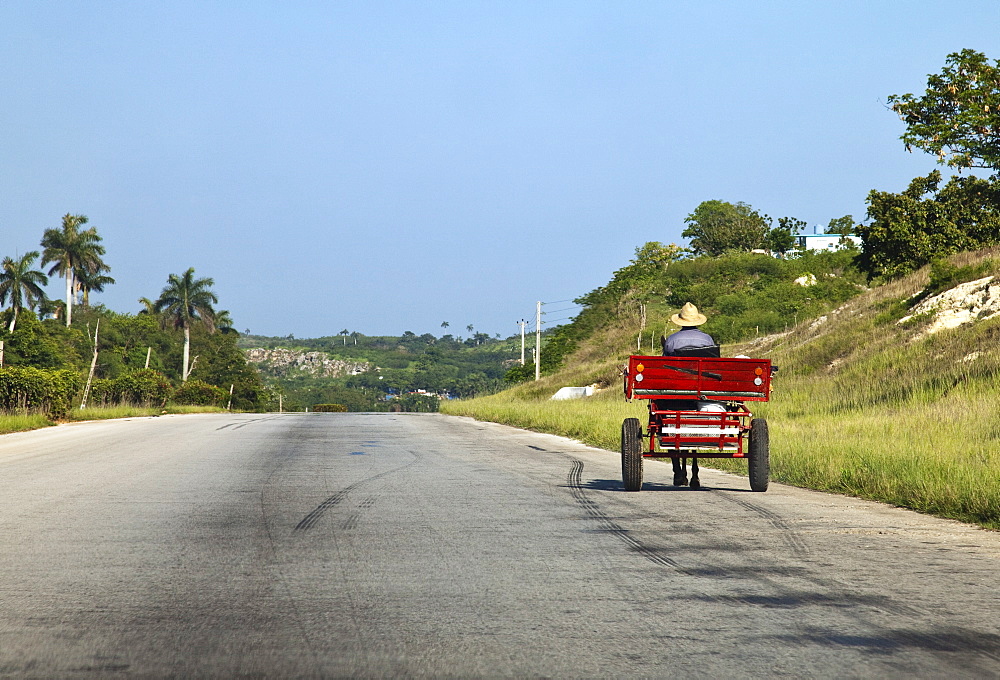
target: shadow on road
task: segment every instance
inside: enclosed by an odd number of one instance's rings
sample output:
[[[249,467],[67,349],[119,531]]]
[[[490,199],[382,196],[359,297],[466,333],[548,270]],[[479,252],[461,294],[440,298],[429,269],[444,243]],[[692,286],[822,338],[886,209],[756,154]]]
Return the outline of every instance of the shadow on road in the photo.
[[[615,491],[626,491],[622,480],[605,479],[596,479],[585,482],[580,488],[588,490]],[[642,491],[694,492],[708,491],[713,489],[709,487],[703,486],[699,489],[692,489],[689,487],[681,487],[668,484],[644,482],[642,486]]]

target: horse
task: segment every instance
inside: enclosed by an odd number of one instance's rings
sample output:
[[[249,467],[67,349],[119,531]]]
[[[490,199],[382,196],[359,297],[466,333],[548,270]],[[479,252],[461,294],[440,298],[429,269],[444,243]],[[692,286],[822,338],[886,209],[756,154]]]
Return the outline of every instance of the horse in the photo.
[[[698,457],[691,457],[691,477],[689,481],[687,474],[687,457],[674,457],[672,460],[674,476],[673,482],[675,486],[688,486],[693,489],[698,489],[701,487],[699,475]],[[697,347],[688,347],[675,350],[668,354],[666,350],[666,338],[661,335],[660,340],[664,356],[704,357],[709,358],[720,356],[720,347],[717,345]],[[691,411],[699,410],[699,402],[695,400],[656,400],[657,408],[664,410]]]
[[[674,475],[673,485],[678,486],[688,486],[692,489],[700,489],[698,457],[691,457],[691,477],[689,482],[686,469],[687,458],[672,458],[672,459]]]

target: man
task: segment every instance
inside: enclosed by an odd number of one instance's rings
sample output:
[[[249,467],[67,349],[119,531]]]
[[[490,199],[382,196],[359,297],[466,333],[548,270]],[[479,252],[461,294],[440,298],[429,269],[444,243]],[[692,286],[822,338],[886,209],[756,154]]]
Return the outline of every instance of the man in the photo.
[[[684,304],[680,312],[671,316],[671,322],[682,328],[662,341],[663,356],[718,356],[717,350],[713,355],[712,350],[704,350],[708,353],[697,352],[697,348],[718,348],[713,338],[697,328],[707,321],[707,317],[699,312],[696,306],[689,302]]]
[[[688,356],[719,357],[719,348],[712,337],[697,328],[707,321],[707,317],[698,311],[695,305],[689,302],[684,304],[680,312],[671,316],[671,322],[682,328],[667,338],[661,338],[664,356]],[[700,402],[696,400],[670,400],[656,400],[654,408],[658,410],[685,411],[700,411]],[[673,458],[674,485],[683,486],[688,484],[686,469],[686,458]],[[692,467],[691,488],[700,488],[698,472],[697,458],[692,458]]]

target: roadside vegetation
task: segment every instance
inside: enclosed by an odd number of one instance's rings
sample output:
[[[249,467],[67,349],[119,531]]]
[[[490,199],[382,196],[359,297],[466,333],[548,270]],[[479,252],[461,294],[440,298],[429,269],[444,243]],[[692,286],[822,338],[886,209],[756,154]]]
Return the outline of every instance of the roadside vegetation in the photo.
[[[226,412],[226,409],[215,406],[189,406],[169,404],[165,407],[135,406],[90,407],[80,410],[73,410],[67,413],[65,418],[56,421],[49,415],[38,413],[23,415],[0,414],[0,435],[5,434],[40,429],[62,423],[140,417],[154,417],[163,415]]]
[[[247,410],[266,409],[272,401],[255,368],[249,365],[238,345],[229,312],[217,309],[212,278],[197,278],[190,267],[182,275],[169,274],[166,285],[156,299],[138,298],[136,313],[119,313],[91,303],[91,295],[114,283],[101,236],[84,215],[66,214],[58,227],[43,231],[39,249],[0,262],[0,431],[24,430],[54,422],[101,417],[224,408]],[[49,299],[44,291],[51,275],[64,278],[66,297],[60,300]]]

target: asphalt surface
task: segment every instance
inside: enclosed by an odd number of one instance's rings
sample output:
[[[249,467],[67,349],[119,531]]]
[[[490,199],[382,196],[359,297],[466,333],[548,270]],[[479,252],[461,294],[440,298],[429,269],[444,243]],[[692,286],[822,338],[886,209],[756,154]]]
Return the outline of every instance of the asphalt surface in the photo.
[[[646,488],[635,494],[622,490],[619,456],[559,438],[434,414],[276,414],[180,416],[78,424],[0,437],[0,675],[19,677],[727,677],[1000,677],[1000,535],[863,501],[773,485],[766,494],[751,493],[745,478],[703,469],[701,491],[672,488],[669,464],[646,462]],[[780,455],[780,433],[772,433],[773,456]]]

